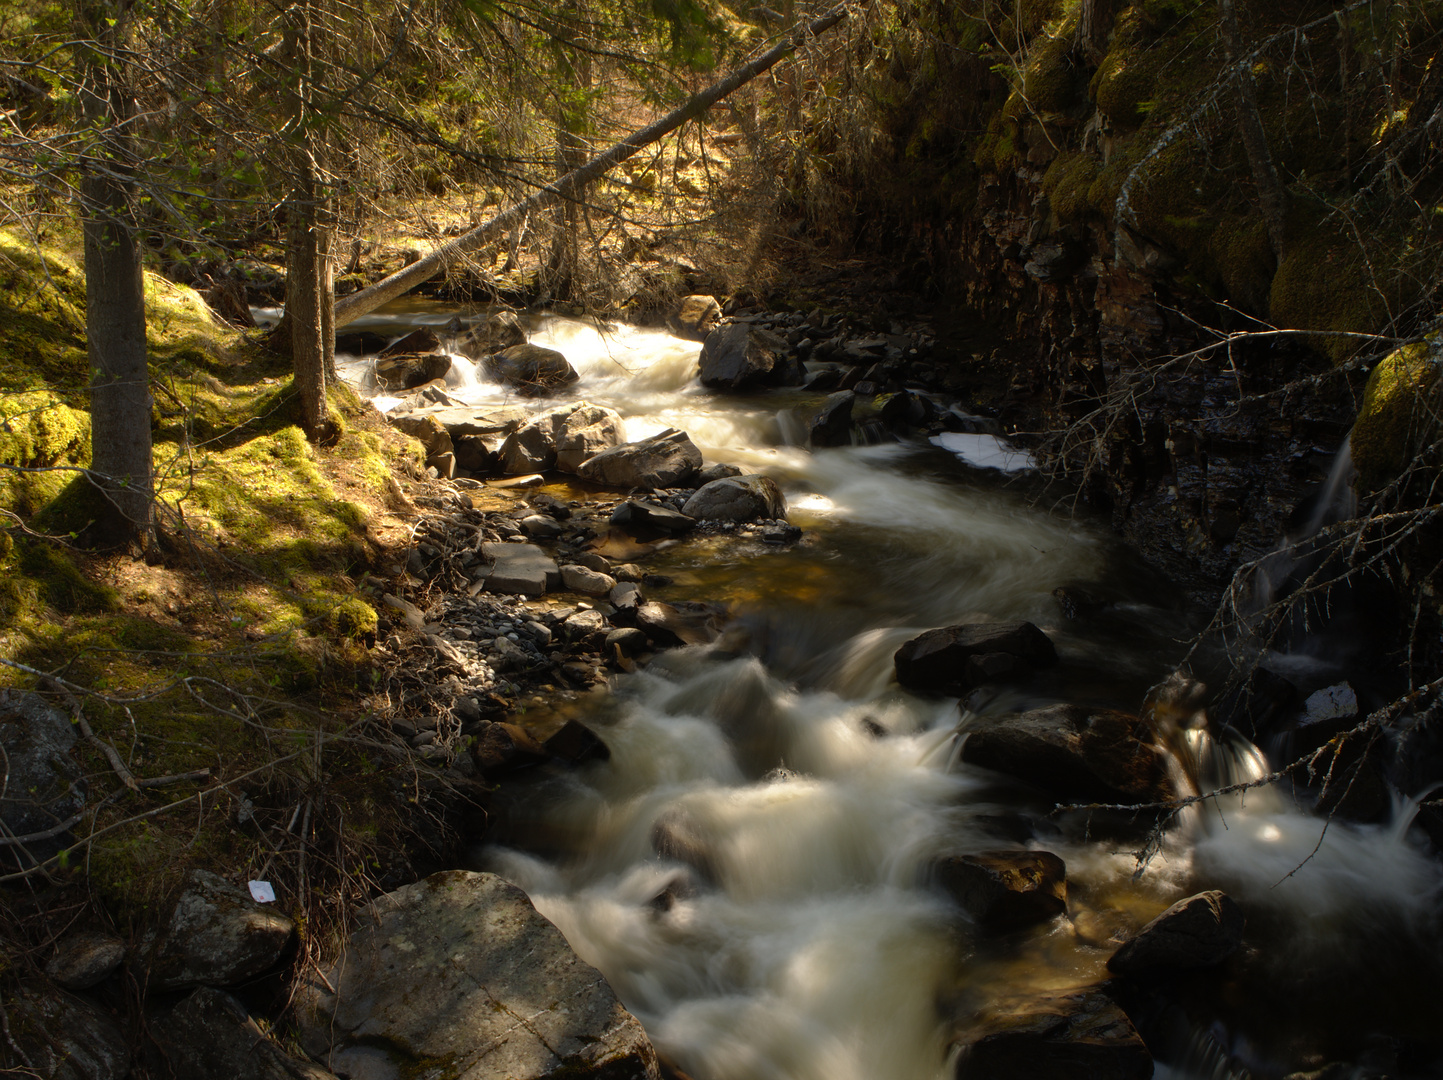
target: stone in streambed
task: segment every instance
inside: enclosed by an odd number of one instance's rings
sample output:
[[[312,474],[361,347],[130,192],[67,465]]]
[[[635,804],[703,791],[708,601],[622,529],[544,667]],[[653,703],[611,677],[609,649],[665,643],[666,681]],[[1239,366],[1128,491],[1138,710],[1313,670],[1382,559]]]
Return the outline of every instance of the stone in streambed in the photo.
[[[693,518],[705,520],[740,522],[777,519],[786,517],[786,500],[777,484],[767,476],[749,475],[724,478],[712,481],[699,488],[684,504],[682,512]]]
[[[1005,717],[971,731],[962,747],[962,761],[1012,776],[1038,787],[1057,799],[1131,804],[1166,800],[1172,796],[1165,752],[1153,743],[1148,725],[1137,717],[1113,710],[1062,704]]]
[[[708,388],[729,391],[741,391],[776,385],[798,385],[805,379],[805,371],[800,362],[791,357],[785,340],[770,331],[745,323],[731,323],[712,331],[706,338],[699,357],[699,379]]]
[[[490,356],[483,361],[488,372],[495,378],[516,387],[524,395],[539,395],[552,392],[578,379],[579,375],[561,352],[531,344],[517,344],[504,349]]]
[[[701,453],[686,433],[676,429],[668,429],[657,435],[604,450],[583,462],[576,471],[579,476],[594,483],[625,490],[635,488],[650,490],[680,486],[701,468],[703,461]]]
[[[609,760],[611,755],[606,743],[587,726],[573,719],[568,719],[559,730],[545,741],[544,748],[548,753],[572,765],[576,765],[595,760],[602,761]]]
[[[1062,859],[1050,852],[1005,850],[950,857],[940,860],[933,869],[935,880],[984,928],[1000,931],[1011,931],[1049,920],[1066,912],[1066,868]]]
[[[817,447],[846,446],[851,444],[852,423],[856,394],[850,390],[842,390],[827,397],[809,426],[809,439],[812,446]]]
[[[697,521],[690,515],[656,503],[640,500],[626,500],[619,504],[609,517],[610,523],[631,530],[646,528],[674,534],[683,533],[695,528]]]
[[[494,774],[513,770],[536,764],[544,760],[546,756],[544,748],[528,733],[517,725],[506,723],[489,723],[478,736],[472,755],[475,765],[484,773]]]
[[[392,355],[376,361],[374,371],[376,380],[381,389],[392,392],[399,390],[416,388],[434,380],[444,378],[451,368],[451,358],[444,353]]]
[[[1017,1080],[1024,1077],[1051,1080],[1148,1080],[1153,1074],[1153,1059],[1126,1014],[1097,985],[1059,991],[1047,991],[994,1005],[971,1023],[963,1041],[968,1044],[957,1064],[957,1080]]]
[[[897,681],[906,688],[921,692],[960,695],[977,686],[1004,678],[1010,679],[1039,667],[1056,663],[1056,650],[1045,633],[1029,622],[960,624],[929,631],[905,643],[894,655]]]
[[[722,314],[720,305],[714,296],[707,295],[690,295],[682,298],[676,313],[669,321],[673,331],[681,336],[702,342],[721,320]]]
[[[607,596],[616,585],[615,579],[606,574],[578,565],[563,565],[560,570],[563,586],[570,591],[593,597]]]
[[[1108,961],[1108,969],[1119,974],[1132,976],[1212,966],[1222,962],[1235,951],[1241,942],[1245,921],[1241,907],[1222,891],[1210,890],[1179,901],[1144,926],[1137,935],[1120,947]]]
[[[297,998],[304,1049],[336,1071],[366,1077],[445,1076],[463,1080],[503,1077],[520,1080],[560,1077],[659,1080],[655,1052],[637,1020],[624,1009],[600,973],[580,960],[552,924],[538,914],[523,892],[495,875],[454,871],[437,874],[379,898],[360,916],[344,953],[328,971],[306,983]]]
[[[495,593],[530,595],[540,595],[560,584],[560,574],[556,563],[539,547],[522,543],[498,543],[486,542],[481,547],[481,557],[492,564],[484,579],[486,588]]]

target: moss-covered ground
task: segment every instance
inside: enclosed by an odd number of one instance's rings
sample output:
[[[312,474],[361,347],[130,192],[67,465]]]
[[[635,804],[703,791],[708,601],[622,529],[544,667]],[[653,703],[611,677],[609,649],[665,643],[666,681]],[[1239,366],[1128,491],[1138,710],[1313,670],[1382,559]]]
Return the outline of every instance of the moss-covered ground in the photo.
[[[91,504],[87,482],[76,470],[89,462],[83,275],[73,243],[0,230],[0,516],[0,686],[43,692],[65,712],[77,707],[96,738],[79,744],[90,806],[101,807],[72,832],[76,844],[16,893],[44,906],[77,895],[92,916],[137,934],[193,866],[217,869],[233,880],[273,878],[283,905],[302,916],[380,872],[390,839],[405,827],[397,781],[363,744],[327,741],[359,730],[373,681],[367,645],[377,634],[378,616],[358,587],[405,531],[394,479],[415,475],[416,447],[342,387],[331,395],[343,434],[329,447],[308,443],[301,430],[288,364],[240,333],[219,324],[193,290],[147,275],[147,321],[152,374],[158,541],[146,556],[79,545]],[[0,970],[24,963],[29,935],[18,922],[0,947]],[[111,751],[141,785],[129,790],[108,757]],[[297,874],[297,853],[310,845],[310,871]],[[309,834],[290,819],[305,804]],[[204,774],[147,788],[144,781]]]

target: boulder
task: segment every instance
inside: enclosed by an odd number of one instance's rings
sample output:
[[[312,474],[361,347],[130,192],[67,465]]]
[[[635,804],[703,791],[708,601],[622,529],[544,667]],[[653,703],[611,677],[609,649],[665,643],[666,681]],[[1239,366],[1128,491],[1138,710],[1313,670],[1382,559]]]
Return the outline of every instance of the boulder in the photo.
[[[554,518],[545,514],[532,514],[522,518],[516,524],[528,538],[539,539],[554,539],[560,536],[564,529],[563,525]]]
[[[604,450],[625,444],[625,423],[615,410],[583,402],[553,421],[553,443],[556,453],[556,468],[563,472],[576,473],[583,462]]]
[[[699,487],[715,480],[742,475],[742,470],[734,465],[723,463],[715,463],[700,470],[693,478]]]
[[[89,932],[76,934],[65,939],[46,966],[46,974],[59,985],[70,990],[85,990],[97,985],[119,968],[125,958],[125,943],[118,938],[105,933]]]
[[[455,456],[452,437],[445,427],[433,415],[421,414],[402,414],[388,419],[393,426],[421,442],[425,450],[425,462],[427,467],[436,467],[441,475],[451,476],[454,472]],[[450,471],[443,467],[449,454],[451,465]]]
[[[897,682],[910,689],[930,693],[960,695],[980,685],[1004,677],[1009,678],[1037,667],[1057,662],[1055,649],[1045,633],[1029,622],[960,624],[929,631],[907,642],[894,654]],[[983,659],[993,654],[1002,654],[1012,660]]]
[[[706,336],[699,358],[699,377],[703,385],[713,389],[739,391],[777,385],[800,385],[806,375],[802,365],[789,356],[786,341],[767,330],[745,323],[731,323],[715,330]]]
[[[851,444],[853,409],[856,399],[856,394],[849,389],[828,395],[809,427],[809,439],[812,446],[819,447],[844,446]]]
[[[1062,859],[1047,851],[1005,850],[944,858],[934,866],[934,879],[984,928],[1001,931],[1015,930],[1051,919],[1066,912],[1066,868]]]
[[[653,529],[675,534],[687,532],[696,527],[697,521],[690,515],[650,501],[625,500],[615,508],[609,518],[610,523],[630,529]]]
[[[456,350],[473,361],[481,361],[491,355],[511,347],[526,343],[526,334],[515,314],[509,311],[501,311],[491,314],[484,324],[474,327],[457,342]]]
[[[441,341],[434,331],[425,326],[414,330],[381,349],[379,356],[386,357],[408,354],[422,354],[438,352],[441,348]]]
[[[0,690],[0,746],[3,750],[6,782],[0,792],[0,819],[7,837],[24,837],[53,830],[76,815],[84,805],[86,788],[79,768],[69,755],[76,742],[75,729],[68,718],[36,694],[12,690]],[[69,842],[69,832],[62,831],[51,837],[25,841],[25,850],[37,859],[47,858]],[[7,861],[16,857],[10,848],[0,848]]]
[[[682,298],[676,313],[669,321],[672,328],[679,336],[701,341],[718,325],[722,316],[720,305],[714,296],[706,295],[690,295]]]
[[[570,591],[593,597],[607,596],[616,585],[615,579],[606,574],[595,571],[579,565],[564,565],[560,569],[563,586]]]
[[[492,565],[485,575],[485,587],[495,593],[530,595],[541,595],[560,584],[560,573],[555,561],[540,548],[528,543],[482,543],[480,555]]]
[[[275,968],[295,939],[295,926],[291,919],[272,905],[256,903],[247,893],[211,872],[196,870],[176,904],[158,941],[147,957],[148,988],[168,992],[202,986],[231,986]]]
[[[508,723],[489,723],[479,734],[472,754],[474,763],[482,772],[493,774],[509,771],[537,764],[545,759],[546,752],[529,733],[519,726]]]
[[[549,425],[531,421],[506,437],[498,452],[500,468],[503,475],[513,476],[549,471],[555,466],[556,458],[554,443],[548,430]]]
[[[534,396],[552,392],[578,379],[579,375],[560,352],[530,344],[517,344],[501,350],[485,360],[486,369],[492,377],[516,387],[525,395]]]
[[[921,393],[904,390],[890,396],[880,408],[880,420],[890,428],[920,427],[939,416],[939,410],[932,400]]]
[[[8,992],[4,1002],[7,1039],[0,1046],[0,1074],[17,1077],[42,1077],[46,1080],[119,1080],[130,1075],[131,1045],[124,1031],[110,1015],[81,997],[53,990]],[[23,1054],[28,1066],[11,1055],[16,1052]]]
[[[1108,969],[1119,974],[1132,976],[1212,966],[1223,961],[1235,951],[1241,942],[1245,921],[1241,907],[1222,891],[1212,890],[1178,901],[1143,927],[1138,934],[1120,947],[1107,962]]]
[[[1013,1080],[1022,1076],[1057,1080],[1147,1080],[1153,1075],[1154,1061],[1130,1020],[1099,986],[1045,992],[993,1006],[973,1023],[968,1045],[957,1065],[958,1080]]]
[[[1147,724],[1135,716],[1113,710],[1062,704],[1005,717],[970,732],[962,748],[962,761],[1017,777],[1062,800],[1134,803],[1164,800],[1171,797],[1166,754],[1153,743]]]
[[[721,629],[720,623],[726,611],[717,605],[698,602],[680,601],[674,604],[650,602],[639,605],[634,612],[635,622],[652,640],[665,645],[692,645],[707,644],[719,636]]]
[[[286,1052],[282,1046],[266,1034],[239,1001],[224,992],[203,987],[167,1012],[152,1018],[147,1029],[164,1053],[172,1074],[194,1080],[336,1080],[334,1074]]]
[[[559,730],[545,741],[544,748],[547,753],[570,764],[576,765],[595,760],[600,761],[610,760],[610,751],[606,744],[587,726],[573,719],[568,719]]]
[[[675,429],[668,429],[652,437],[610,448],[590,457],[577,468],[577,475],[592,482],[620,489],[641,488],[647,490],[677,486],[699,470],[702,464],[702,455],[686,433]]]
[[[684,513],[696,519],[739,522],[786,517],[786,502],[780,489],[773,479],[760,475],[747,475],[714,480],[700,487],[683,506]]]
[[[656,1054],[638,1022],[621,1005],[601,974],[578,958],[555,927],[537,913],[523,892],[493,874],[452,871],[437,874],[377,899],[361,915],[342,956],[302,987],[297,1000],[302,1046],[337,1073],[371,1077],[442,1076],[470,1080],[504,1076],[516,1080],[560,1077],[659,1080]]]
[[[449,371],[452,363],[449,355],[442,353],[414,353],[389,355],[376,361],[374,370],[377,383],[381,389],[391,392],[416,388],[434,380],[444,378]]]

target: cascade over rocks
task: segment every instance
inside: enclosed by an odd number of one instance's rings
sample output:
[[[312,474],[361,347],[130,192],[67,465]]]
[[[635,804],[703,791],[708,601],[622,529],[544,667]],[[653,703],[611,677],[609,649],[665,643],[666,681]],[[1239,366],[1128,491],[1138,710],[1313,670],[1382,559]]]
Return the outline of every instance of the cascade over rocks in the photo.
[[[555,926],[539,915],[523,892],[494,874],[443,872],[378,898],[362,915],[342,954],[325,972],[304,984],[296,1001],[303,1046],[337,1073],[399,1080],[418,1073],[476,1080],[505,1075],[515,1080],[568,1077],[616,1080],[660,1080],[656,1055],[640,1024],[624,1009],[600,973],[578,959]]]
[[[654,436],[607,449],[584,461],[576,470],[578,476],[598,484],[624,490],[636,488],[650,490],[680,486],[701,468],[703,461],[701,453],[686,433],[676,429],[668,429]]]
[[[983,684],[1011,679],[1056,662],[1056,651],[1047,635],[1031,622],[961,624],[929,631],[905,643],[894,655],[898,683],[909,689],[929,693],[960,695]]]
[[[1119,948],[1108,961],[1109,970],[1122,975],[1134,976],[1217,965],[1232,954],[1241,943],[1245,922],[1242,910],[1231,897],[1221,891],[1211,890],[1180,900],[1148,923],[1131,939]]]
[[[472,328],[456,344],[456,351],[474,362],[482,362],[492,355],[517,345],[525,344],[527,340],[526,334],[514,312],[501,311],[489,315],[484,324]]]
[[[1114,710],[1062,704],[983,722],[969,733],[962,750],[962,761],[1021,779],[1060,800],[1130,803],[1161,801],[1172,797],[1165,752],[1153,743],[1148,725],[1137,717]]]

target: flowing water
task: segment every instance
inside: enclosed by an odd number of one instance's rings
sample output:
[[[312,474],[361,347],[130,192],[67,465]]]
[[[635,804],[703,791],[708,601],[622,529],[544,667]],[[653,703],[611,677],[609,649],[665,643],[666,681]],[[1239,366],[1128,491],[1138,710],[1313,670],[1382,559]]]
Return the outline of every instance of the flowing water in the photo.
[[[585,960],[599,968],[668,1058],[700,1080],[922,1080],[953,1075],[955,1022],[998,1000],[1100,980],[1115,945],[1176,898],[1201,888],[1226,888],[1248,911],[1256,980],[1169,1003],[1149,1035],[1162,1077],[1276,1075],[1333,1053],[1356,1053],[1374,1027],[1427,1033],[1437,961],[1408,963],[1409,950],[1435,947],[1440,871],[1406,833],[1406,807],[1392,827],[1320,822],[1270,787],[1199,805],[1178,821],[1140,874],[1130,841],[1094,834],[1087,819],[1052,816],[1044,794],[957,761],[967,726],[996,711],[1069,700],[1136,710],[1148,686],[1166,677],[1193,628],[1166,586],[1096,526],[1041,503],[1026,473],[974,469],[944,446],[898,443],[810,452],[787,443],[814,397],[796,390],[740,399],[710,394],[693,382],[697,346],[657,332],[546,317],[535,321],[531,341],[562,350],[582,376],[564,395],[617,408],[633,440],[671,426],[686,430],[708,458],[767,473],[781,483],[804,542],[781,550],[735,536],[684,542],[660,557],[679,597],[727,601],[737,621],[720,646],[670,651],[586,705],[582,716],[610,746],[611,759],[569,772],[543,773],[501,792],[501,843],[476,853],[477,864],[518,882]],[[1054,638],[1063,663],[1027,688],[965,703],[916,697],[892,682],[892,652],[916,632],[957,621],[1031,619]],[[979,935],[927,878],[937,857],[1025,844],[1057,852],[1067,863],[1070,916],[998,942]],[[1262,776],[1267,766],[1254,746],[1183,719],[1175,741],[1186,771],[1201,788]],[[520,403],[458,358],[448,379],[452,394],[473,403]],[[1108,604],[1083,624],[1064,622],[1051,592],[1060,585],[1086,586]],[[372,319],[374,327],[443,326],[454,310],[411,305]],[[364,386],[367,364],[342,362],[349,378]]]

